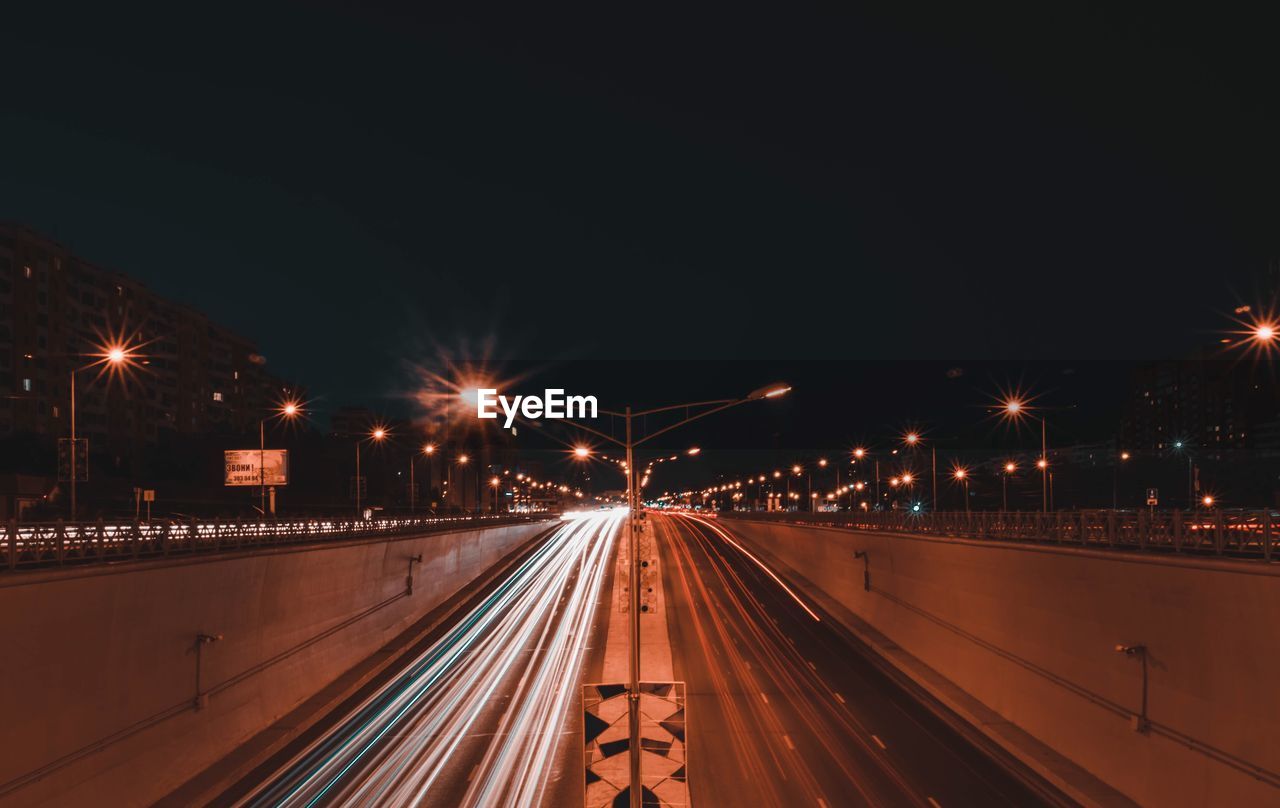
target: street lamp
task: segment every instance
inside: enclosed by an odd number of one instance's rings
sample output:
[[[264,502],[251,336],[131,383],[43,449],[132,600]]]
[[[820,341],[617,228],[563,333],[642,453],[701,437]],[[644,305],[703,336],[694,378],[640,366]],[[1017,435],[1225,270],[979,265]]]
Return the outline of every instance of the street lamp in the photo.
[[[356,506],[357,522],[363,518],[362,503],[362,486],[363,478],[361,472],[361,444],[367,440],[374,443],[380,443],[388,437],[389,432],[385,427],[378,425],[373,428],[367,436],[358,438],[355,443],[356,471],[355,487],[356,491]]]
[[[970,513],[969,492],[969,476],[967,470],[963,467],[956,467],[953,472],[953,477],[963,485],[965,508],[966,513]]]
[[[260,447],[259,466],[260,488],[260,513],[264,518],[267,514],[267,487],[265,483],[265,423],[268,418],[264,417],[260,419]],[[298,400],[289,399],[281,403],[271,416],[290,421],[303,414],[302,405]],[[272,489],[271,512],[274,516],[275,508],[274,485]]]
[[[1118,481],[1120,466],[1124,463],[1131,459],[1131,453],[1127,451],[1121,451],[1118,456],[1118,461],[1113,466],[1113,497],[1112,510],[1118,510]]]
[[[637,514],[639,499],[635,477],[634,449],[642,444],[670,431],[705,417],[751,401],[779,397],[792,390],[789,385],[780,383],[759,388],[738,399],[722,399],[664,406],[636,412],[628,405],[623,412],[599,411],[604,414],[623,419],[625,430],[623,440],[582,424],[566,419],[569,424],[625,449],[625,462],[628,521],[630,620],[629,734],[630,778],[629,793],[631,808],[642,808],[642,786],[640,772],[640,724],[639,707],[640,689],[640,558],[637,539]],[[633,419],[676,410],[691,410],[697,408],[706,409],[637,439],[633,437]]]
[[[410,508],[411,514],[416,512],[416,482],[415,478],[416,458],[416,453],[411,453],[409,457],[409,465],[410,475],[409,490]],[[433,443],[427,443],[422,446],[421,453],[429,458],[435,453],[436,447]],[[431,484],[432,470],[429,461],[428,466],[428,489],[430,492]]]
[[[1036,466],[1042,470],[1042,512],[1047,513],[1048,509],[1048,476],[1047,445],[1047,425],[1044,418],[1033,414],[1027,401],[1017,395],[1006,398],[1002,403],[1004,418],[1016,422],[1026,417],[1039,421],[1041,428],[1041,457]]]
[[[70,371],[69,404],[70,448],[69,456],[70,468],[70,521],[74,522],[77,517],[77,492],[78,472],[76,416],[76,377],[78,373],[95,367],[99,368],[99,377],[105,373],[113,376],[122,375],[124,370],[133,366],[139,355],[129,346],[121,343],[115,343],[103,347],[99,353],[90,355],[98,357],[94,361]],[[86,463],[89,456],[86,451]]]
[[[1178,453],[1185,453],[1187,459],[1188,471],[1188,508],[1194,507],[1195,497],[1195,476],[1194,457],[1189,446],[1184,440],[1178,439],[1172,445],[1173,449]]]
[[[1007,512],[1007,483],[1009,476],[1016,472],[1017,468],[1016,463],[1009,461],[1004,464],[1004,473],[1002,476],[1002,510]]]

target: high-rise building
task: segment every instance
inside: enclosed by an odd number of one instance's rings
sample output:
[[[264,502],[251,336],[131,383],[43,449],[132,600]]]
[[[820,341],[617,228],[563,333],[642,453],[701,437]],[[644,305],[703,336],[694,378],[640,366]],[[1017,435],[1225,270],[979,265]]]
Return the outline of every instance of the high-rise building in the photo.
[[[0,224],[0,438],[26,433],[62,437],[69,433],[70,374],[94,361],[105,345],[121,337],[138,346],[138,365],[123,379],[113,380],[91,368],[76,373],[77,433],[90,440],[93,450],[123,451],[128,445],[156,444],[168,433],[177,434],[246,432],[286,394],[286,385],[269,374],[256,345],[189,306],[163,298],[123,274],[94,265],[50,239],[20,225]]]

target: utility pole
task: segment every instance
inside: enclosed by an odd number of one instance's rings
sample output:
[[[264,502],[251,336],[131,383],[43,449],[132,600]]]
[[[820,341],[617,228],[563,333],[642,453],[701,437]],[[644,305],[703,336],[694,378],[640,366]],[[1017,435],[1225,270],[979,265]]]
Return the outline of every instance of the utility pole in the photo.
[[[782,383],[757,389],[742,399],[723,399],[660,407],[636,412],[628,405],[622,413],[600,410],[604,414],[622,418],[625,426],[624,440],[572,420],[564,419],[567,424],[624,448],[626,468],[629,582],[630,642],[628,695],[629,705],[629,755],[630,773],[629,800],[631,808],[643,808],[640,737],[641,725],[639,706],[640,698],[640,567],[638,514],[640,501],[636,483],[634,450],[636,446],[671,430],[707,416],[747,402],[780,396],[791,390]],[[688,410],[697,407],[710,408],[637,439],[633,433],[633,422],[635,418],[681,409]]]

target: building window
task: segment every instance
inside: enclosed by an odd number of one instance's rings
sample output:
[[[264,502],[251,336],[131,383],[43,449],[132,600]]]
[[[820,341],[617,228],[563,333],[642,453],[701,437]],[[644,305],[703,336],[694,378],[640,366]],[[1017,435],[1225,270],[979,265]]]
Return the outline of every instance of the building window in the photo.
[[[51,409],[51,413],[53,418],[59,418],[59,407],[55,404]]]
[[[29,378],[24,378],[22,381],[22,387],[25,392],[32,392],[32,380]]]
[[[214,402],[223,402],[223,394],[218,391],[214,391],[212,397]]]
[[[32,268],[28,265],[24,265],[24,278],[28,279],[32,278]]]

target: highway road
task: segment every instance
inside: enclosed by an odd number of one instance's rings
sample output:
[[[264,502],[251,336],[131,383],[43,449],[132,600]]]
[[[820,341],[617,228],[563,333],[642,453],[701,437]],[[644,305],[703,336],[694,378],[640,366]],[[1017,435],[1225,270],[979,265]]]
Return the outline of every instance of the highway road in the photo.
[[[596,621],[601,596],[622,519],[622,511],[588,513],[566,521],[507,577],[437,640],[300,750],[284,765],[232,803],[253,806],[373,805],[525,806],[569,804],[582,801],[580,686],[586,655],[601,633]]]
[[[928,806],[1031,806],[1047,804],[1039,793],[997,765],[868,660],[857,641],[741,544],[730,525],[693,516],[653,516],[673,676],[687,684],[689,791],[694,806]],[[504,578],[475,595],[460,619],[407,656],[397,673],[348,702],[316,732],[246,780],[220,804],[250,806],[360,805],[571,806],[583,804],[581,683],[600,680],[614,593],[611,583],[623,512],[591,512],[568,520]]]
[[[733,536],[730,525],[689,516],[654,517],[661,557],[675,677],[687,682],[690,794],[694,806],[932,806],[1032,806],[1046,804],[1042,797],[986,757],[868,661],[852,638],[801,592],[793,591]]]

